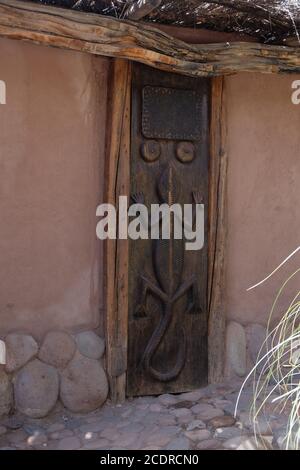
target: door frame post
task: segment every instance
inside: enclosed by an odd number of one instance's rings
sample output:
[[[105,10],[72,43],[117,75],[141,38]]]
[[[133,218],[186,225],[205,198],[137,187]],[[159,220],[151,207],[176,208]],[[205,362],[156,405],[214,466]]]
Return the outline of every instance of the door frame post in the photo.
[[[225,303],[226,261],[227,215],[227,170],[228,164],[227,141],[226,106],[225,77],[217,77],[212,79],[210,137],[209,196],[209,247],[208,276],[208,307],[209,311],[208,330],[208,377],[209,383],[219,383],[224,379],[225,359],[225,343],[226,321]]]
[[[106,345],[106,368],[109,380],[111,401],[118,404],[125,400],[126,389],[127,350],[128,328],[128,270],[129,244],[128,240],[106,239],[104,260],[105,270],[105,297],[106,317],[105,321]],[[121,59],[113,59],[109,76],[108,105],[108,122],[106,142],[106,169],[105,173],[106,179],[105,202],[112,204],[118,210],[119,196],[130,196],[130,131],[131,109],[131,62]]]

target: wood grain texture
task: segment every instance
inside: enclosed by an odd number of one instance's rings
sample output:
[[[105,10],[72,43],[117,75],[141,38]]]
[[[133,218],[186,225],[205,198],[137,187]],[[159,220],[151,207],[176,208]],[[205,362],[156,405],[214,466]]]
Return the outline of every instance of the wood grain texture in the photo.
[[[0,36],[16,39],[29,41],[35,43],[106,56],[121,58],[140,62],[166,71],[184,74],[191,76],[216,76],[245,71],[252,72],[279,73],[300,73],[300,58],[299,47],[273,46],[251,43],[232,43],[199,45],[189,44],[174,38],[151,26],[143,25],[129,21],[122,21],[108,17],[30,3],[17,0],[0,0]]]
[[[171,224],[171,235],[169,239],[134,240],[130,242],[129,289],[129,334],[127,391],[129,396],[144,395],[158,395],[164,393],[176,393],[193,390],[207,384],[207,248],[207,210],[203,229],[205,233],[205,243],[201,250],[192,251],[186,250],[186,238],[174,239],[174,220]],[[210,110],[210,80],[189,78],[163,72],[136,64],[133,68],[131,148],[131,193],[135,199],[143,200],[150,212],[151,204],[177,204],[183,209],[185,204],[193,205],[203,203],[206,209],[208,202],[209,120]]]
[[[209,263],[208,286],[209,320],[208,330],[209,370],[209,383],[217,383],[222,381],[224,372],[225,332],[225,312],[224,301],[225,279],[226,241],[226,198],[227,166],[226,137],[227,133],[226,128],[226,108],[224,86],[224,81],[222,77],[212,79],[211,127],[210,139],[211,141],[210,170],[210,193],[209,216]]]
[[[125,392],[127,361],[127,351],[128,299],[128,240],[119,239],[115,240],[111,239],[106,241],[105,259],[106,277],[106,345],[107,369],[110,385],[110,395],[113,403],[125,401]],[[108,121],[106,163],[106,201],[118,209],[119,196],[129,196],[130,166],[130,148],[131,68],[130,63],[125,60],[113,60],[110,81],[109,99],[108,108],[109,112]]]

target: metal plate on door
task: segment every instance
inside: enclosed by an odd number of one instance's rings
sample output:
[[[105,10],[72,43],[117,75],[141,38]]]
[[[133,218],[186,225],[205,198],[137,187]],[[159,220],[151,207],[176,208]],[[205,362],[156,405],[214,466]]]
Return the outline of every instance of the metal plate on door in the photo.
[[[191,140],[199,140],[201,137],[201,97],[196,90],[192,90],[176,89],[163,87],[145,86],[143,90],[142,125],[142,132],[145,137],[151,139]]]

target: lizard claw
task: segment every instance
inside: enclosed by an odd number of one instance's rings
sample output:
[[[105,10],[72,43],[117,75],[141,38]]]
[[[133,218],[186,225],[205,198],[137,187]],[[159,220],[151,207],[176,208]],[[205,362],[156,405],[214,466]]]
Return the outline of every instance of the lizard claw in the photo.
[[[136,192],[131,195],[131,198],[133,202],[139,204],[143,204],[144,202],[144,196],[143,192]]]
[[[186,313],[189,314],[193,315],[197,315],[201,314],[203,310],[202,309],[196,302],[191,302],[188,306]]]
[[[196,204],[200,204],[203,203],[203,198],[200,192],[201,191],[193,191],[192,193],[194,201]]]
[[[134,315],[137,318],[143,318],[147,317],[147,312],[145,306],[143,304],[139,304],[136,309]]]

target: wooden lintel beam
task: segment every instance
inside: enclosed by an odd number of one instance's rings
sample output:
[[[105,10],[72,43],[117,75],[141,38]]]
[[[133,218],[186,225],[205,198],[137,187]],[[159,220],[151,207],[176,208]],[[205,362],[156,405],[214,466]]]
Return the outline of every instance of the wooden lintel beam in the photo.
[[[33,43],[73,50],[99,55],[120,58],[140,62],[166,71],[179,73],[191,76],[216,76],[242,72],[287,73],[300,73],[300,49],[293,47],[269,45],[250,43],[189,44],[174,38],[154,27],[129,21],[122,21],[106,16],[75,11],[16,0],[0,0],[0,37],[29,41]]]

